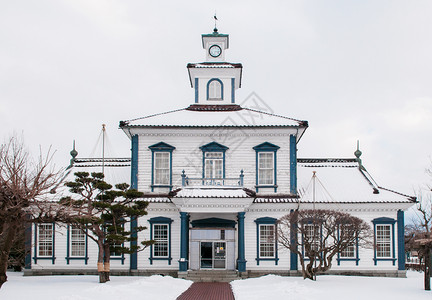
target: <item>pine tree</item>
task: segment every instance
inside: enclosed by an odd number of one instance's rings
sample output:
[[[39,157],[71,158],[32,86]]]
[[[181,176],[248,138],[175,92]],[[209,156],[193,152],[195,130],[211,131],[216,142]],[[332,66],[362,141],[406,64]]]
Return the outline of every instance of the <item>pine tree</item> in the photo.
[[[138,200],[143,197],[143,193],[133,189],[129,189],[129,185],[125,183],[117,184],[113,190],[112,186],[104,181],[104,175],[100,173],[76,172],[74,181],[64,183],[74,195],[74,197],[63,197],[59,203],[70,208],[71,212],[65,221],[70,224],[76,226],[90,238],[98,244],[98,256],[97,265],[99,276],[99,281],[102,283],[109,281],[110,265],[110,257],[112,252],[119,254],[128,254],[143,250],[153,242],[151,241],[143,241],[138,245],[132,246],[132,241],[137,241],[138,232],[146,229],[146,227],[136,227],[131,230],[130,222],[134,219],[147,214],[146,209],[148,205],[148,201]]]

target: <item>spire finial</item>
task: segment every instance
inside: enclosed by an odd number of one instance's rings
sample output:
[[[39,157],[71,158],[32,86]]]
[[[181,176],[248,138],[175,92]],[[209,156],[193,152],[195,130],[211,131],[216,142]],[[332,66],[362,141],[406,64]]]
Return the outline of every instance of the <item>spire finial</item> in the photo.
[[[357,140],[357,149],[354,153],[354,154],[358,160],[359,158],[360,160],[360,156],[362,155],[362,153],[359,148],[359,140]]]
[[[73,150],[71,151],[70,152],[71,157],[72,155],[72,159],[75,159],[78,154],[78,153],[75,148],[75,139],[73,142]]]
[[[69,166],[65,169],[69,169],[72,168],[75,161],[76,156],[77,158],[78,153],[75,148],[75,139],[73,142],[73,150],[70,151],[70,155],[73,157],[70,159],[70,163]]]
[[[218,33],[217,24],[218,19],[217,18],[216,12],[215,10],[214,18],[215,22],[214,29],[214,34],[217,34]]]

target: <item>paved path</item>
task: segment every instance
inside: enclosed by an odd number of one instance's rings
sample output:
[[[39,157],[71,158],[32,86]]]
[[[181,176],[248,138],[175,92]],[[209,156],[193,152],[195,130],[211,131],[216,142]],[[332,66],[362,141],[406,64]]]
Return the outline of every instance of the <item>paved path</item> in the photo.
[[[229,283],[215,282],[208,283],[204,282],[198,282],[192,284],[188,290],[187,290],[176,299],[179,300],[235,300],[234,296],[232,292],[231,287]]]

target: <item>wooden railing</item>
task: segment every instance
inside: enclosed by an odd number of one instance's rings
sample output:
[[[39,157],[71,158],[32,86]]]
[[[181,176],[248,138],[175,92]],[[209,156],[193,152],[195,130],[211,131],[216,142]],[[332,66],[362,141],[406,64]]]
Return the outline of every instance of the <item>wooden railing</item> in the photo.
[[[182,172],[182,185],[183,187],[190,186],[210,186],[219,187],[217,186],[224,187],[243,187],[244,182],[243,179],[244,177],[243,170],[241,170],[239,177],[235,178],[191,178],[186,175],[184,169]]]

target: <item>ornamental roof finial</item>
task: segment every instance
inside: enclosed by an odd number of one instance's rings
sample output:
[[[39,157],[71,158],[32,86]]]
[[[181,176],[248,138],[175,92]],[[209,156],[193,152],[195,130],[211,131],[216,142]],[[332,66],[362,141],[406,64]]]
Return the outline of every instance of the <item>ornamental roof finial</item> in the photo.
[[[362,155],[362,153],[359,148],[359,140],[357,140],[357,149],[354,153],[354,154],[358,160],[359,158],[360,160],[360,156]]]
[[[218,34],[217,23],[218,20],[216,15],[216,11],[215,10],[214,19],[215,21],[214,30],[213,34],[216,35]]]

